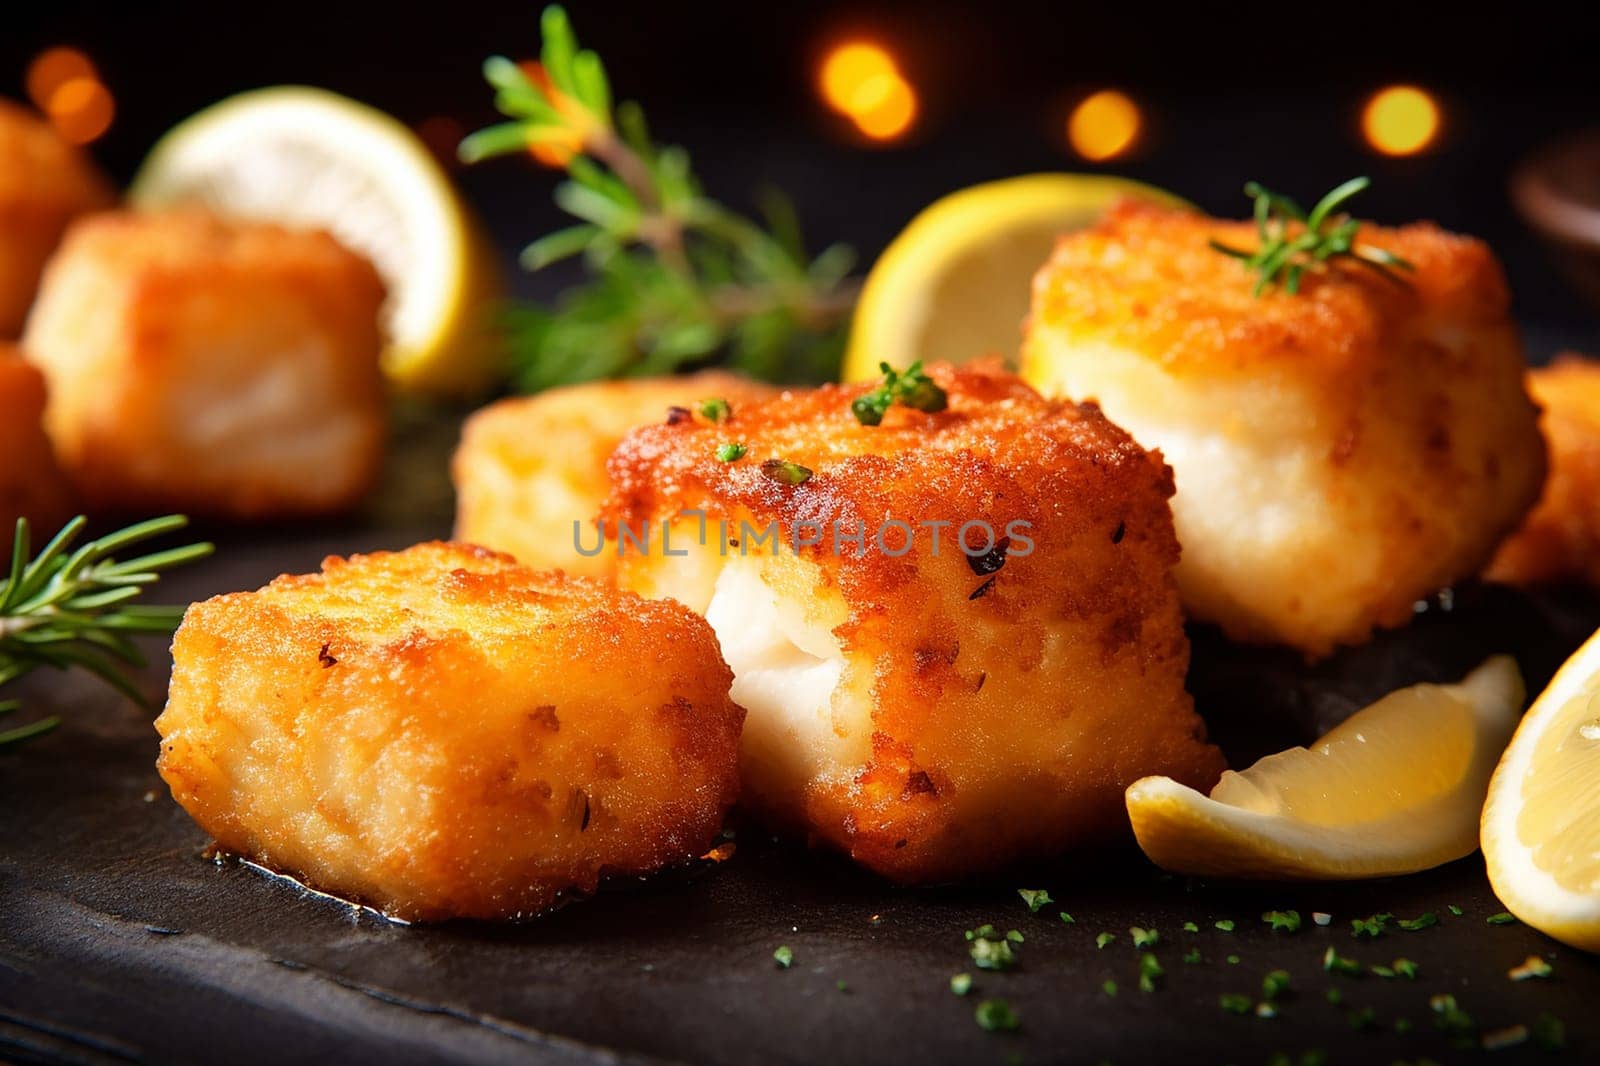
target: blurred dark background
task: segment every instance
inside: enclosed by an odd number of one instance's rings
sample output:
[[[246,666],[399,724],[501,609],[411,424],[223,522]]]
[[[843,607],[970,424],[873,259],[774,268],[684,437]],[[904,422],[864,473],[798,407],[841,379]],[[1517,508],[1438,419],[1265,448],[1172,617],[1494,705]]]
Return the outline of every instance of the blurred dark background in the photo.
[[[941,194],[980,180],[1035,170],[1100,170],[1137,177],[1171,189],[1215,213],[1244,214],[1241,184],[1252,177],[1308,202],[1345,177],[1368,172],[1376,181],[1359,211],[1386,223],[1425,217],[1489,240],[1505,261],[1536,359],[1560,342],[1600,349],[1597,319],[1552,269],[1545,247],[1512,210],[1506,184],[1516,164],[1542,145],[1600,124],[1600,82],[1594,15],[1578,5],[1243,6],[1032,3],[602,4],[568,3],[581,41],[605,57],[618,96],[642,101],[659,139],[686,145],[711,192],[739,205],[768,183],[791,193],[814,243],[848,240],[869,260],[918,209]],[[175,122],[231,92],[280,82],[326,86],[386,109],[441,142],[495,119],[478,66],[492,52],[525,59],[536,53],[539,3],[457,1],[426,5],[200,3],[12,6],[0,44],[0,94],[21,98],[28,61],[46,47],[70,44],[90,55],[116,100],[116,119],[91,148],[120,179],[129,177],[155,138]],[[872,144],[820,100],[816,73],[830,46],[860,36],[891,50],[920,99],[916,122],[901,139]],[[561,221],[549,198],[555,175],[530,161],[502,160],[456,174],[486,216],[506,256]],[[1440,105],[1441,125],[1429,147],[1406,159],[1381,156],[1362,136],[1361,110],[1374,91],[1398,82],[1423,87]],[[1070,146],[1065,124],[1074,104],[1103,87],[1125,91],[1141,108],[1143,130],[1131,152],[1096,165]],[[546,297],[561,280],[555,275],[518,280],[528,295]]]

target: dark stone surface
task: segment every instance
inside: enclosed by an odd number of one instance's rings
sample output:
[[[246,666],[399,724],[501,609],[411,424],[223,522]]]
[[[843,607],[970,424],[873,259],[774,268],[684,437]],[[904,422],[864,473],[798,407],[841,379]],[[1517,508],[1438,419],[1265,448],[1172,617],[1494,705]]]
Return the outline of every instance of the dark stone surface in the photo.
[[[734,858],[638,883],[612,884],[594,898],[527,925],[399,927],[246,867],[204,859],[205,837],[169,799],[153,768],[157,745],[148,716],[75,675],[29,678],[21,694],[67,720],[57,732],[0,762],[0,1055],[16,1061],[254,1061],[335,1058],[348,1061],[1000,1062],[1015,1054],[1025,1061],[1265,1062],[1273,1052],[1324,1048],[1332,1062],[1462,1057],[1433,1027],[1427,998],[1447,990],[1487,1029],[1559,1015],[1579,1056],[1600,1054],[1593,1004],[1600,993],[1600,963],[1519,926],[1488,927],[1483,918],[1499,910],[1476,856],[1417,877],[1343,885],[1209,885],[1163,876],[1133,851],[1078,856],[986,884],[913,891],[890,888],[830,857],[741,828]],[[1289,656],[1231,648],[1210,632],[1197,631],[1193,689],[1236,763],[1267,747],[1309,737],[1366,700],[1408,680],[1455,677],[1493,650],[1517,651],[1535,686],[1600,618],[1583,597],[1533,599],[1491,588],[1462,590],[1451,611],[1430,608],[1407,630],[1308,670]],[[168,582],[164,595],[177,600],[256,585],[281,570],[311,569],[326,552],[401,546],[444,526],[377,531],[359,526],[227,534],[218,557]],[[962,932],[986,921],[1025,932],[1018,969],[995,975],[972,969]],[[1263,974],[1282,967],[1296,987],[1275,1020],[1234,1017],[1218,1009],[1220,993],[1258,993]],[[1408,956],[1422,965],[1418,981],[1332,978],[1319,965],[1328,944],[1368,964]],[[1378,911],[1440,914],[1438,928],[1354,941],[1348,920]],[[1128,926],[1156,927],[1166,976],[1154,994],[1140,994]],[[973,1021],[975,1003],[988,996],[1007,998],[1024,1018],[1019,1034],[985,1034]],[[1504,973],[1533,952],[1553,961],[1552,979],[1512,984]],[[1299,934],[1272,933],[1258,917],[1267,909],[1298,908],[1307,923]],[[1014,891],[1018,886],[1047,886],[1059,903],[1030,916]],[[1346,1014],[1365,1005],[1376,1010],[1378,1030],[1356,1033]],[[970,997],[954,997],[947,978],[965,970],[977,977]],[[794,948],[795,967],[779,971],[771,953],[781,943]],[[148,673],[149,692],[161,692],[165,662]],[[1117,942],[1097,951],[1097,932],[1116,931]],[[1409,1037],[1392,1033],[1400,1016],[1417,1026]],[[1326,930],[1309,919],[1319,909],[1335,916]],[[1233,935],[1212,928],[1224,916],[1239,923]],[[1327,987],[1343,989],[1343,1006],[1326,1002]],[[1100,989],[1108,978],[1121,986],[1114,1000]],[[1204,962],[1180,961],[1192,946]]]

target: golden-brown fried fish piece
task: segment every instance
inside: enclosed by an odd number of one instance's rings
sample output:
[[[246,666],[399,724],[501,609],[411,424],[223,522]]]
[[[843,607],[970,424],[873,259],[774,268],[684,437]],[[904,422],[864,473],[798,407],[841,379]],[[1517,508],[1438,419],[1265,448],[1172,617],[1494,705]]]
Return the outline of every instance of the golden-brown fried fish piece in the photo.
[[[1527,585],[1576,579],[1600,588],[1600,363],[1574,353],[1563,353],[1550,366],[1529,371],[1528,388],[1542,409],[1540,424],[1549,452],[1550,469],[1541,498],[1518,531],[1505,541],[1484,574],[1490,580]]]
[[[324,233],[229,221],[188,211],[168,214],[107,213],[75,223],[49,267],[23,343],[28,357],[43,369],[51,385],[47,424],[68,474],[91,509],[151,511],[170,509],[247,518],[332,511],[358,501],[379,471],[385,430],[378,316],[384,288],[372,265]]]
[[[9,544],[18,517],[27,517],[32,525],[36,544],[41,536],[48,537],[72,514],[71,493],[41,422],[46,402],[45,382],[38,369],[23,360],[17,349],[0,341],[0,543]]]
[[[259,591],[220,596],[191,606],[173,641],[174,669],[167,707],[155,724],[163,739],[158,767],[178,802],[226,849],[405,919],[504,918],[547,909],[569,892],[589,893],[606,874],[644,874],[706,852],[738,790],[735,749],[743,712],[727,698],[731,678],[709,626],[679,604],[646,601],[599,583],[521,568],[506,556],[462,544],[428,543],[401,552],[326,559],[321,574],[280,577]]]
[[[604,463],[617,443],[632,428],[671,417],[670,408],[690,409],[700,400],[720,397],[736,408],[777,393],[778,389],[731,373],[707,370],[690,376],[601,382],[553,389],[534,396],[505,399],[481,409],[467,421],[451,468],[457,491],[456,538],[510,553],[528,566],[561,568],[576,575],[606,577],[614,571],[615,553],[582,554],[574,541],[578,535],[586,552],[596,545],[594,521],[609,489]]]
[[[725,424],[656,424],[631,432],[609,460],[614,489],[604,513],[607,531],[627,544],[617,580],[648,595],[670,595],[706,614],[735,673],[733,697],[749,711],[740,748],[745,801],[768,818],[845,851],[865,866],[901,881],[930,881],[990,870],[1125,829],[1124,788],[1143,774],[1161,773],[1207,788],[1224,768],[1183,688],[1188,649],[1171,569],[1179,554],[1168,506],[1170,471],[1092,408],[1045,400],[1015,377],[988,366],[932,369],[950,404],[941,414],[892,407],[878,427],[859,424],[850,407],[870,386],[830,386],[738,408]],[[743,457],[722,462],[716,452],[725,442],[745,445]]]
[[[1174,468],[1178,492],[1173,504],[1183,555],[1177,578],[1191,616],[1219,623],[1235,639],[1289,644],[1313,656],[1367,639],[1374,627],[1404,624],[1417,600],[1477,571],[1538,495],[1544,460],[1501,269],[1484,243],[1421,224],[1394,229],[1363,226],[1360,239],[1414,263],[1401,284],[1344,261],[1307,276],[1298,296],[1276,289],[1252,296],[1253,275],[1206,243],[1214,237],[1236,247],[1255,247],[1254,226],[1149,206],[1123,205],[1088,231],[1064,237],[1038,277],[1023,356],[1024,375],[1048,394],[1093,401],[1145,446],[1159,449]]]
[[[41,270],[69,222],[79,215],[111,206],[117,198],[113,187],[84,153],[61,138],[50,125],[27,109],[0,98],[0,338],[19,336],[38,286]]]

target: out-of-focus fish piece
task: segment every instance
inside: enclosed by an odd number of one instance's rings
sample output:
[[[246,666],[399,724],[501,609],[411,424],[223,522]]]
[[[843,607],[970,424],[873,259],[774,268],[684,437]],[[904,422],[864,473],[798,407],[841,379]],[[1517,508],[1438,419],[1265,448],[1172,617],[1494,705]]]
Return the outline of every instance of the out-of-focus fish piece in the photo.
[[[722,398],[734,409],[775,394],[778,389],[728,372],[705,371],[688,376],[599,382],[553,389],[533,396],[504,399],[477,411],[466,423],[451,467],[457,493],[455,538],[510,553],[527,566],[559,567],[578,576],[607,577],[615,570],[615,552],[584,554],[598,542],[594,523],[609,488],[605,464],[615,445],[634,427],[674,417],[700,417],[693,410],[700,401]]]
[[[606,874],[643,875],[708,851],[737,792],[736,751],[742,711],[727,698],[731,677],[708,625],[681,605],[647,601],[599,583],[521,568],[506,556],[466,545],[429,543],[400,552],[326,559],[321,574],[280,577],[259,591],[224,595],[191,606],[173,641],[174,671],[166,709],[155,724],[163,740],[158,768],[180,803],[224,849],[405,919],[504,918],[545,910],[570,893],[589,893]]]
[[[1600,588],[1600,363],[1574,353],[1562,353],[1550,366],[1529,371],[1528,388],[1542,409],[1540,424],[1549,452],[1550,469],[1541,498],[1517,532],[1504,542],[1484,573],[1487,579],[1526,586],[1574,579]]]
[[[1275,287],[1253,296],[1254,275],[1207,245],[1214,238],[1234,247],[1255,248],[1254,225],[1126,203],[1093,228],[1064,238],[1036,279],[1022,373],[1048,394],[1098,402],[1108,417],[1172,463],[1178,488],[1173,507],[1183,554],[1177,578],[1191,616],[1220,624],[1234,639],[1292,645],[1313,656],[1366,640],[1375,627],[1403,624],[1419,599],[1478,571],[1538,495],[1545,462],[1502,271],[1484,243],[1421,223],[1393,229],[1364,225],[1359,239],[1413,264],[1395,280],[1345,259],[1306,275],[1298,295]]]
[[[27,330],[23,348],[50,380],[47,425],[69,476],[92,509],[147,512],[174,510],[247,518],[329,512],[354,503],[379,472],[384,442],[385,398],[379,366],[381,283],[371,264],[321,232],[222,220],[196,210],[166,214],[103,213],[75,224],[51,261]]]
[[[19,105],[0,98],[0,338],[19,336],[38,287],[41,270],[69,223],[79,215],[111,206],[117,200],[114,188],[84,152],[63,140],[48,123]]]
[[[1045,400],[1015,377],[987,364],[931,369],[949,407],[932,413],[893,405],[878,426],[860,423],[851,408],[872,386],[829,386],[738,408],[726,422],[679,421],[635,429],[614,452],[609,465],[614,488],[603,516],[607,532],[628,546],[617,572],[622,586],[677,599],[706,614],[735,673],[733,695],[748,711],[740,753],[745,802],[772,821],[840,849],[873,870],[902,881],[930,881],[987,871],[1127,830],[1122,790],[1141,775],[1163,772],[1207,789],[1224,767],[1183,687],[1189,652],[1171,571],[1179,553],[1167,502],[1171,471],[1092,408]]]
[[[44,380],[37,368],[24,361],[16,348],[0,341],[0,543],[9,544],[18,517],[29,518],[36,544],[52,534],[72,513],[71,492],[41,422],[47,398]]]

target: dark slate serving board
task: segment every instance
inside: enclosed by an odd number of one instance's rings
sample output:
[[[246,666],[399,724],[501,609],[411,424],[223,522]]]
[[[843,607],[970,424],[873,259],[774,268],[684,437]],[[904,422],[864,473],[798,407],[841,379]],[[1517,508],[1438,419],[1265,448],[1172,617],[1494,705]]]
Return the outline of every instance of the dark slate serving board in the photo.
[[[1499,910],[1476,856],[1417,877],[1343,885],[1225,885],[1163,876],[1133,850],[1081,856],[984,884],[921,890],[893,889],[835,859],[742,827],[732,860],[604,889],[597,897],[525,925],[398,926],[239,865],[206,860],[204,836],[171,801],[153,769],[157,746],[148,715],[75,676],[30,677],[20,693],[67,720],[60,730],[0,762],[0,1058],[23,1062],[276,1061],[329,1057],[346,1061],[761,1062],[1267,1062],[1274,1053],[1323,1049],[1329,1062],[1455,1061],[1488,1053],[1455,1048],[1433,1027],[1428,997],[1447,991],[1488,1030],[1553,1014],[1565,1020],[1572,1055],[1600,1055],[1600,963],[1519,925],[1488,926],[1483,919]],[[1583,596],[1529,598],[1500,588],[1469,588],[1421,613],[1410,628],[1309,670],[1290,656],[1232,648],[1208,631],[1196,631],[1192,689],[1235,765],[1323,730],[1369,699],[1410,680],[1455,678],[1491,651],[1515,651],[1535,688],[1600,620],[1600,607]],[[313,569],[324,553],[401,546],[446,527],[438,520],[423,528],[373,524],[218,533],[219,555],[166,583],[165,596],[182,600],[257,585],[281,571]],[[1025,933],[1018,969],[998,975],[972,969],[962,931],[987,922]],[[1295,982],[1276,1019],[1229,1016],[1217,1006],[1221,993],[1258,993],[1263,974],[1281,967]],[[1319,965],[1328,944],[1368,964],[1406,956],[1422,964],[1418,981],[1330,978]],[[1381,911],[1440,914],[1437,928],[1354,941],[1348,920]],[[1158,928],[1166,976],[1153,994],[1139,993],[1130,925]],[[1019,1033],[987,1034],[973,1022],[976,1002],[990,996],[1008,999],[1023,1017]],[[1550,980],[1512,983],[1505,972],[1534,952],[1553,962]],[[1268,930],[1261,912],[1297,908],[1306,926],[1293,936]],[[1015,888],[1048,887],[1059,903],[1030,916]],[[966,970],[978,978],[970,997],[953,996],[947,979]],[[1376,1012],[1376,1029],[1354,1031],[1347,1015],[1364,1006]],[[782,943],[794,949],[794,968],[778,970],[771,954]],[[1493,1054],[1494,1060],[1540,1057],[1529,1045]],[[164,660],[146,674],[152,695],[164,686]],[[1332,913],[1332,927],[1312,926],[1312,911]],[[1219,917],[1237,920],[1231,936],[1212,928]],[[1099,931],[1117,932],[1115,944],[1096,950]],[[1392,1030],[1402,1016],[1416,1027],[1407,1037]],[[1326,1002],[1329,986],[1342,988],[1343,1005]],[[1191,947],[1203,952],[1199,965],[1180,961]]]

